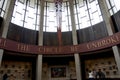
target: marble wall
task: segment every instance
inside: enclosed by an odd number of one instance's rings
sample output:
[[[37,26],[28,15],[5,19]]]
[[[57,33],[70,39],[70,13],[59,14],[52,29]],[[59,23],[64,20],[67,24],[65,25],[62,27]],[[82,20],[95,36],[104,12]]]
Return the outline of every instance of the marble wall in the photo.
[[[25,62],[15,61],[4,61],[3,60],[2,65],[0,68],[0,80],[4,79],[3,78],[3,75],[6,74],[7,74],[8,78],[15,78],[12,80],[32,80],[32,74],[31,76],[32,72],[32,66],[30,65],[33,65],[29,62]]]
[[[86,78],[88,78],[88,71],[91,70],[95,69],[97,72],[100,68],[102,70],[106,77],[107,78],[120,78],[118,71],[117,66],[113,57],[108,57],[110,58],[100,58],[96,59],[88,60],[85,61],[85,67],[86,71],[85,69],[86,74]]]

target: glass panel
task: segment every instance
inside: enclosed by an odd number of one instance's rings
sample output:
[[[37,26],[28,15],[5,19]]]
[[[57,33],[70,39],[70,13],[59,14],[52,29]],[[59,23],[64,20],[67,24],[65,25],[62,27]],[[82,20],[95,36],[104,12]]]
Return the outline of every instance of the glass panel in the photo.
[[[113,7],[113,8],[114,13],[118,12],[117,11],[116,7]]]
[[[44,19],[44,30],[48,32],[48,31],[51,32],[57,32],[57,23],[56,14],[55,10],[56,12],[55,7],[55,3],[51,2],[46,2],[45,10]],[[64,31],[68,31],[69,29],[68,25],[70,24],[70,15],[69,17],[70,14],[68,4],[69,6],[68,2],[63,2],[62,5],[62,24],[61,28],[62,32]]]
[[[99,6],[97,0],[91,0],[89,4],[89,0],[85,1],[81,0],[77,0],[73,2],[76,4],[74,4],[74,8],[75,20],[76,28],[79,29],[85,28],[100,22],[101,20],[102,22],[102,18]],[[12,22],[21,26],[23,26],[27,28],[32,29],[38,30],[39,29],[39,25],[40,10],[39,11],[40,4],[39,7],[37,7],[38,3],[37,5],[37,0],[36,1],[32,0],[28,0],[31,2],[27,4],[23,3],[17,1],[15,6],[13,15]],[[55,13],[55,3],[53,2],[45,2],[44,17],[44,31],[56,32],[57,30],[56,11]],[[61,30],[63,31],[67,31],[72,29],[71,26],[71,19],[69,7],[69,2],[63,2],[62,7],[62,25]],[[83,3],[81,7],[80,3]]]
[[[0,0],[0,16],[3,17],[4,17],[5,12],[7,5],[8,0]]]
[[[79,14],[75,14],[75,18],[76,24],[80,23],[78,21],[78,19],[77,15]]]
[[[111,15],[113,15],[113,11],[111,10],[109,11]]]
[[[77,12],[77,16],[75,11],[74,10],[75,16],[75,20],[77,28],[78,26],[81,28],[79,29],[85,28],[100,22],[101,20],[102,22],[101,16],[100,18],[101,15],[100,8],[99,8],[97,0],[86,0],[88,1],[84,1],[84,5],[79,7],[74,6],[74,7]],[[77,3],[76,5],[78,5]],[[79,25],[78,24],[79,22]]]
[[[5,11],[7,4],[8,0],[3,0],[5,1],[3,7],[4,12]]]
[[[47,11],[46,18],[45,19],[47,19],[45,20],[46,21],[46,26],[48,26],[46,27],[46,31],[54,32],[54,31],[57,31],[57,28],[56,28],[57,24],[55,20],[56,20],[56,14],[55,14],[55,10],[54,11],[55,7],[54,6],[55,6],[54,3],[49,3],[47,2],[47,5],[46,6],[49,6],[47,7],[47,10],[44,11]],[[53,5],[54,5],[54,6]],[[45,8],[46,9],[46,8]]]
[[[62,31],[69,31],[69,29],[68,25],[70,25],[70,21],[71,21],[69,9],[68,3],[62,3],[64,4],[63,8],[62,17],[62,21],[64,22],[61,22],[65,24],[62,24]]]
[[[3,0],[0,0],[0,8],[2,8],[3,2]]]
[[[34,9],[35,5],[35,0],[30,0],[30,7],[33,7]]]
[[[93,12],[97,11],[97,9],[95,1],[90,4],[91,12]]]
[[[16,5],[15,5],[13,14],[12,23],[14,23],[21,26],[22,28],[23,26],[24,14],[24,6],[25,8],[24,4],[20,3],[21,2],[16,2]]]
[[[80,6],[84,6],[84,1],[82,0],[77,0],[79,4],[77,5]]]
[[[18,0],[19,1],[16,0],[16,5],[15,3],[13,15],[11,22],[15,24],[20,25],[22,27],[28,28],[29,29],[38,30],[39,29],[38,25],[39,27],[39,20],[40,14],[40,10],[38,10],[40,6],[40,2],[37,3],[37,0],[32,1],[34,0],[30,0],[30,4],[29,1],[26,0]],[[28,2],[26,5],[26,1]],[[34,3],[34,8],[33,6]]]
[[[26,1],[24,0],[18,0],[19,2],[24,3]]]
[[[15,16],[18,16],[14,18],[13,17],[12,22],[16,22],[14,23],[21,26],[23,25],[22,16],[22,15],[18,13],[17,12]]]
[[[98,12],[93,13],[93,16],[94,14],[92,24],[95,24],[99,22],[100,20],[100,16],[99,18]]]
[[[24,27],[35,30],[35,20],[36,16],[35,13],[35,9],[31,7],[28,7],[27,10],[25,18],[25,22],[26,22],[24,26]]]
[[[5,16],[4,15],[4,12],[2,10],[1,17]]]
[[[110,13],[112,15],[119,11],[120,9],[120,4],[119,6],[120,0],[106,0],[107,5]]]
[[[110,0],[111,4],[111,6],[112,6],[116,5],[114,4],[114,0]]]
[[[116,8],[117,8],[117,12],[118,11],[120,10],[120,0],[114,0]]]

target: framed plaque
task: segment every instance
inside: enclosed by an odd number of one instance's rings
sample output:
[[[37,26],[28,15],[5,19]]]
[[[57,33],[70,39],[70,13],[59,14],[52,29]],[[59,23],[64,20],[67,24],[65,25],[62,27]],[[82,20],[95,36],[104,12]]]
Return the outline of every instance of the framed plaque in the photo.
[[[60,66],[56,66],[58,67],[51,67],[51,78],[57,78],[66,77],[66,67]]]

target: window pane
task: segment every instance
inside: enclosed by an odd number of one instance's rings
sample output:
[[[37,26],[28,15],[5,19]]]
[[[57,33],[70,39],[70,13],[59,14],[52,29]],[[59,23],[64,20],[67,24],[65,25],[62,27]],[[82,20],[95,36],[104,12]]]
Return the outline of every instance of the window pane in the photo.
[[[0,0],[0,16],[3,17],[4,17],[5,12],[8,0]]]
[[[111,15],[112,15],[119,11],[120,9],[120,4],[119,6],[120,0],[106,0],[109,11]]]
[[[101,17],[102,19],[100,8],[99,8],[97,0],[93,0],[91,1],[88,0],[83,2],[84,3],[83,6],[77,7],[73,7],[76,9],[77,9],[78,12],[77,13],[78,16],[77,17],[75,12],[74,11],[75,15],[75,20],[77,29],[79,29],[78,27],[80,27],[80,29],[84,28],[88,27],[97,23],[101,22],[102,21]],[[78,4],[76,3],[76,5],[80,5]],[[79,22],[79,26],[78,24]]]
[[[40,13],[38,9],[39,9],[40,6],[39,1],[37,5],[36,2],[37,4],[37,0],[32,1],[34,0],[27,1],[25,0],[16,0],[16,2],[14,8],[13,16],[11,22],[15,24],[20,25],[22,27],[28,28],[29,29],[38,30],[39,26],[38,28],[39,23],[39,19],[40,15],[39,17],[40,14],[38,13]],[[29,3],[26,3],[27,2]]]
[[[53,2],[46,2],[45,9],[44,21],[44,25],[45,29],[43,30],[53,32],[57,32],[57,20],[56,16],[55,3]],[[64,31],[68,31],[69,29],[68,25],[70,24],[70,19],[71,21],[70,17],[70,13],[68,5],[69,5],[68,2],[63,2],[62,5],[62,24],[61,28],[62,32]]]
[[[117,12],[118,11],[120,10],[120,0],[114,0],[116,8],[117,8]]]

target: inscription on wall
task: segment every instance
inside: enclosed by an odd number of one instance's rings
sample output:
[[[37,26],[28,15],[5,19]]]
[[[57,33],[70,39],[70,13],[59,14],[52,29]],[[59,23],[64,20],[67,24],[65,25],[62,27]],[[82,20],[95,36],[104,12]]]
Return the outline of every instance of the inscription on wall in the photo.
[[[0,47],[1,49],[5,49],[7,50],[21,52],[25,53],[40,54],[67,54],[80,53],[92,51],[98,50],[114,46],[118,44],[120,44],[120,32],[119,32],[115,34],[104,38],[102,39],[97,40],[86,43],[81,44],[77,45],[61,46],[56,47],[54,46],[48,46],[50,47],[46,46],[40,46],[25,44],[21,43],[6,39],[2,38],[0,38]]]
[[[29,45],[22,44],[18,44],[17,49],[20,51],[29,51]]]
[[[0,47],[5,47],[6,45],[6,40],[0,39]]]
[[[120,37],[119,39],[120,36],[118,35],[110,37],[109,38],[98,41],[89,43],[87,45],[87,49],[97,48],[100,47],[105,46],[116,43],[120,41]]]
[[[117,66],[115,62],[114,57],[109,57],[107,58],[99,58],[90,60],[86,60],[85,62],[85,66],[86,78],[88,78],[88,76],[89,70],[93,70],[93,68],[96,72],[99,71],[100,68],[101,70],[105,75],[106,78],[119,78],[119,72]]]

